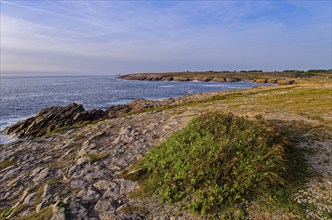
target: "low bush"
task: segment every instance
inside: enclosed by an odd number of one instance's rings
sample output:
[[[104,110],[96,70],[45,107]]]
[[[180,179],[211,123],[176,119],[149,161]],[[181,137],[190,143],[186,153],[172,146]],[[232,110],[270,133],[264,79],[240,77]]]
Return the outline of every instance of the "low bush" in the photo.
[[[239,117],[232,114],[213,113],[205,114],[194,119],[183,129],[170,137],[164,142],[153,149],[141,160],[128,169],[124,174],[127,178],[139,181],[141,186],[139,194],[144,195],[159,194],[164,201],[175,202],[181,201],[194,211],[203,214],[216,214],[233,209],[237,216],[244,215],[243,205],[257,197],[268,194],[285,184],[289,170],[287,159],[287,154],[289,143],[274,130],[261,122],[256,122],[244,117]]]

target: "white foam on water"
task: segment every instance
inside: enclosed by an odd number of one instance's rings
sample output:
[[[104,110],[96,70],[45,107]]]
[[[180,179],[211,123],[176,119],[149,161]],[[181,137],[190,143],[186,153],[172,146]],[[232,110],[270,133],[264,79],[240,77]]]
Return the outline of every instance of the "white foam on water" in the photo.
[[[229,88],[229,86],[221,85],[201,85],[204,87],[225,87]]]
[[[19,140],[19,139],[14,137],[10,135],[6,135],[1,132],[3,130],[7,127],[12,125],[18,122],[26,119],[33,116],[24,117],[12,116],[10,118],[2,120],[1,118],[0,123],[0,144],[6,144]]]
[[[0,133],[0,144],[7,144],[18,140],[20,139],[7,135],[3,135],[5,134]]]
[[[172,85],[166,85],[164,86],[160,86],[158,87],[165,88],[171,88],[176,86]]]

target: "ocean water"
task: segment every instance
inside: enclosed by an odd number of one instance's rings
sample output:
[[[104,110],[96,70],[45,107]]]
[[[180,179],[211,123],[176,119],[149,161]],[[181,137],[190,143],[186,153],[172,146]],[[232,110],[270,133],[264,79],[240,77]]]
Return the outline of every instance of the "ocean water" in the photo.
[[[167,98],[173,98],[188,94],[194,93],[223,90],[246,88],[257,86],[258,84],[247,82],[220,83],[214,82],[185,82],[163,81],[135,81],[121,80],[114,76],[1,76],[0,81],[0,130],[3,130],[5,127],[32,116],[38,112],[41,108],[52,106],[64,106],[70,103],[75,102],[83,105],[85,109],[106,109],[110,106],[127,103],[135,99],[141,98],[155,100],[159,100]],[[9,137],[0,134],[0,143],[6,143],[14,140]]]

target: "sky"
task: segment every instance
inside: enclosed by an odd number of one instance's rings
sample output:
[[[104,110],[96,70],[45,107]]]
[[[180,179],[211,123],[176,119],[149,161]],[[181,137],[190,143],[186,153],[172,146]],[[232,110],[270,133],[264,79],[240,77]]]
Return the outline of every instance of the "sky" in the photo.
[[[291,69],[303,70],[314,69],[332,69],[332,34],[331,1],[286,1],[264,1],[260,0],[250,1],[105,1],[81,1],[77,0],[65,1],[56,0],[32,1],[27,0],[13,1],[1,0],[1,73],[21,72],[26,73],[51,73],[111,75],[138,72],[197,71],[216,70],[248,70],[257,69],[267,71]]]

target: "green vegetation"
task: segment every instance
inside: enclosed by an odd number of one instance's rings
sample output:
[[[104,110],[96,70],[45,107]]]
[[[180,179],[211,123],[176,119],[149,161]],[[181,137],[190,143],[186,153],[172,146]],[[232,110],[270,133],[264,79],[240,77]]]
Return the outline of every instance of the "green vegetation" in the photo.
[[[295,177],[297,167],[293,165],[299,158],[294,157],[294,150],[286,139],[277,134],[276,130],[260,122],[255,122],[243,117],[238,117],[231,114],[207,113],[194,119],[182,130],[174,134],[164,142],[150,151],[145,158],[134,165],[123,174],[128,178],[140,181],[141,188],[138,194],[146,196],[159,193],[164,200],[172,203],[181,201],[194,211],[203,214],[219,215],[223,213],[223,218],[243,218],[246,214],[245,205],[249,201],[253,201],[262,198],[273,198],[267,200],[289,200],[289,190],[284,190],[288,180]]]
[[[54,129],[54,130],[48,132],[49,135],[53,135],[53,134],[74,129],[81,128],[88,125],[99,122],[101,120],[97,120],[95,121],[85,121],[81,123],[77,123],[72,125],[59,127]],[[83,136],[81,137],[76,137],[79,138],[84,138]]]
[[[11,160],[3,160],[5,161],[1,161],[0,164],[0,169],[4,169],[5,168],[16,164],[16,162]]]
[[[9,207],[11,208],[8,208],[4,210],[0,213],[0,218],[4,218],[8,216],[12,213],[13,209],[14,208]]]

